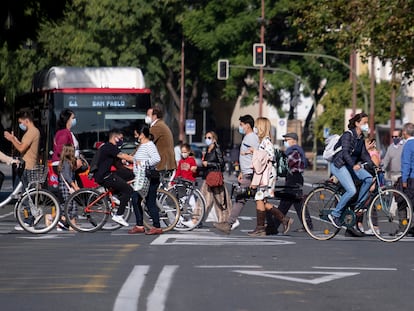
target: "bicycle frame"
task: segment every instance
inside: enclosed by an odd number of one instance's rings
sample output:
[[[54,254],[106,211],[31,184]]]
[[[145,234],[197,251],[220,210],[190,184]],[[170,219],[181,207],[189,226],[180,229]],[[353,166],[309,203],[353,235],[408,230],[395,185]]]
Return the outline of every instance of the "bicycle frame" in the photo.
[[[19,181],[19,183],[17,185],[6,199],[1,202],[0,203],[0,208],[2,208],[6,206],[10,201],[14,199],[18,199],[19,198],[21,193],[23,189],[23,185],[22,181]]]

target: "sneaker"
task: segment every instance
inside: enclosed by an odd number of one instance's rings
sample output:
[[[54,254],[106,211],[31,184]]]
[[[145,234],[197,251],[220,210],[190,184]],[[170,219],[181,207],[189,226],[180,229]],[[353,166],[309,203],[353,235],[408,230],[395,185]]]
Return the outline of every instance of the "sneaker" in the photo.
[[[335,227],[339,229],[340,227],[341,229],[341,224],[342,224],[339,218],[340,217],[333,216],[331,213],[330,215],[329,213],[328,218]]]
[[[152,227],[152,228],[144,233],[147,235],[158,235],[163,233],[162,229],[160,228]]]
[[[121,224],[121,225],[126,227],[130,225],[124,220],[124,218],[120,215],[113,215],[112,218],[113,221],[119,223],[117,224]]]
[[[112,199],[115,205],[119,205],[120,204],[120,200],[115,196],[112,196]]]
[[[365,230],[364,234],[366,235],[370,235],[371,236],[375,235],[374,230],[373,232],[371,228],[367,229],[369,230]],[[377,227],[376,229],[374,229],[377,234],[380,235],[380,231]]]
[[[236,228],[240,226],[240,223],[238,219],[236,219],[236,220],[231,226],[231,230],[235,230]]]
[[[19,231],[23,231],[25,230],[20,224],[16,224],[14,228],[14,230]],[[30,225],[26,223],[24,225],[27,227],[31,226]]]
[[[195,226],[195,224],[191,219],[187,221],[181,221],[181,225],[182,224],[187,227],[190,228],[194,228]]]
[[[213,223],[213,226],[217,229],[226,234],[230,234],[231,228],[232,226],[227,222],[222,222],[220,223]]]

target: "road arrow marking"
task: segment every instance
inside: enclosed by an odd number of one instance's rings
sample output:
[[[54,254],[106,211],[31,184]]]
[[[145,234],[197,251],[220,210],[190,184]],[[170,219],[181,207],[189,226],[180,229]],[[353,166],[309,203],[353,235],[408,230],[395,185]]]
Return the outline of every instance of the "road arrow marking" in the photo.
[[[212,245],[216,246],[219,245],[243,245],[266,246],[284,245],[293,244],[297,244],[294,242],[283,240],[279,240],[268,238],[255,238],[235,236],[231,237],[213,235],[213,234],[208,235],[192,234],[164,234],[166,235],[161,235],[154,240],[150,245],[198,245],[196,246],[205,245],[207,246]]]
[[[323,283],[346,277],[357,275],[360,273],[356,272],[326,272],[304,271],[262,271],[240,270],[233,270],[233,272],[239,273],[256,276],[266,277],[285,280],[295,282],[317,285]],[[290,275],[308,275],[308,277],[295,277]],[[320,277],[315,277],[315,275],[318,276]]]

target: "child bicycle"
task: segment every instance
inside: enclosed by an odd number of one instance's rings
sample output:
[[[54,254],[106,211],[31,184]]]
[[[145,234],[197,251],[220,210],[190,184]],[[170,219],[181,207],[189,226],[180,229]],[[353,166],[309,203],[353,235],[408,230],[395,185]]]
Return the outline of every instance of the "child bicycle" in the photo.
[[[412,206],[410,201],[406,195],[402,192],[389,186],[384,186],[380,185],[378,174],[381,169],[376,167],[373,181],[374,189],[363,206],[357,208],[355,205],[358,194],[353,197],[344,209],[340,218],[344,228],[350,228],[354,227],[358,213],[365,213],[367,217],[367,222],[370,228],[376,237],[382,241],[387,242],[394,242],[400,240],[407,232],[411,226],[412,218]],[[333,238],[341,229],[334,226],[329,219],[328,216],[336,206],[344,190],[340,183],[336,184],[331,181],[326,181],[318,185],[307,196],[304,202],[302,213],[302,218],[305,229],[312,238],[319,240],[328,240]]]
[[[14,199],[17,199],[14,209],[15,216],[20,226],[26,231],[30,233],[41,234],[51,231],[57,224],[60,219],[61,212],[57,198],[49,191],[41,187],[47,176],[47,167],[40,165],[35,166],[32,170],[25,170],[25,163],[20,161],[17,168],[17,175],[19,178],[19,182],[8,197],[0,203],[0,207],[3,207]]]
[[[206,205],[205,199],[203,195],[200,190],[196,188],[196,182],[179,177],[174,179],[174,183],[172,187],[167,191],[174,195],[177,199],[179,203],[180,207],[180,217],[174,229],[178,231],[189,231],[195,228],[201,224],[203,220],[205,215]]]

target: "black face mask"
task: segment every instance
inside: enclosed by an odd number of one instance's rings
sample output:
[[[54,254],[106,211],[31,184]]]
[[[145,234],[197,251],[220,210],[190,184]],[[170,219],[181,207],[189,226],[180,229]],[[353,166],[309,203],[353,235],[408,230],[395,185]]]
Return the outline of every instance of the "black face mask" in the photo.
[[[123,139],[119,139],[116,143],[117,147],[121,147],[123,144]]]

